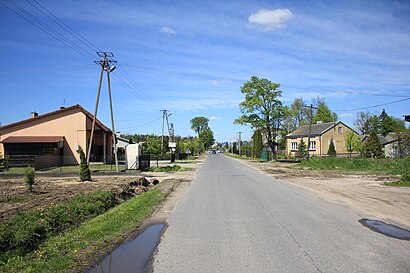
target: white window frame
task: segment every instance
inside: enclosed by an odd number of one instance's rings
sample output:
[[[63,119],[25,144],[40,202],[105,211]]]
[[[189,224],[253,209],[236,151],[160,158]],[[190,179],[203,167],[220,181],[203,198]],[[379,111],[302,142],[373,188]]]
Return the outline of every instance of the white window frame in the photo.
[[[316,141],[310,141],[309,150],[312,151],[316,151]]]
[[[338,132],[339,134],[343,134],[343,127],[341,126],[339,127],[338,128]]]
[[[298,150],[298,142],[291,142],[291,150],[293,151]]]

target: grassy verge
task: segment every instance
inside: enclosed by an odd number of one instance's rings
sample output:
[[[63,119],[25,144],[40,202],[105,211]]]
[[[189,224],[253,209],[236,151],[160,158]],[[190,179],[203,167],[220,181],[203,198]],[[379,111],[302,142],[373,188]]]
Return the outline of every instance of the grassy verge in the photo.
[[[155,167],[151,167],[146,170],[146,171],[155,172],[175,172],[184,171],[188,171],[192,170],[191,168],[187,168],[176,165],[171,165],[173,166],[167,165],[169,166]]]
[[[410,182],[410,157],[404,158],[385,158],[381,159],[361,158],[324,158],[314,157],[310,159],[302,161],[299,165],[301,167],[307,167],[311,169],[330,170],[364,171],[373,173],[386,174],[401,175],[402,177],[400,181],[388,183],[385,185],[394,186],[409,186]]]
[[[226,152],[224,154],[230,157],[235,158],[247,160],[254,160],[259,161],[262,159],[258,158],[248,157],[245,155],[240,156],[237,154]]]
[[[146,218],[165,197],[165,193],[159,190],[152,190],[133,198],[117,206],[105,213],[82,223],[76,228],[59,235],[51,237],[42,243],[36,250],[25,255],[10,257],[9,260],[0,264],[0,272],[66,272],[80,264],[101,251],[108,244],[116,244],[121,241],[124,235],[133,230]]]

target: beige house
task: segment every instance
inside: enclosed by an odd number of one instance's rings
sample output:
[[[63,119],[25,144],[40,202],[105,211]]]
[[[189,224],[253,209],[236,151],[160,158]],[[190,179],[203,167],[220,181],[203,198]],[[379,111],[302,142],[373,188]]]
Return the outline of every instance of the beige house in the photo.
[[[13,156],[32,155],[38,157],[49,158],[46,160],[59,160],[61,165],[68,165],[79,164],[80,160],[77,150],[81,146],[87,155],[89,141],[91,133],[93,115],[78,104],[67,108],[63,107],[56,111],[40,115],[33,111],[31,118],[0,127],[0,155]],[[95,161],[106,162],[112,159],[112,131],[102,124],[97,118],[91,152],[90,161]]]
[[[323,123],[315,124],[311,126],[310,140],[309,151],[310,156],[326,156],[328,151],[329,145],[332,138],[333,140],[337,155],[349,154],[348,153],[345,148],[345,141],[346,133],[350,130],[356,133],[356,132],[342,122],[332,122],[328,123]],[[309,125],[305,125],[292,132],[286,136],[287,141],[286,144],[286,151],[289,156],[295,156],[298,151],[299,144],[302,138],[307,145],[309,133]]]

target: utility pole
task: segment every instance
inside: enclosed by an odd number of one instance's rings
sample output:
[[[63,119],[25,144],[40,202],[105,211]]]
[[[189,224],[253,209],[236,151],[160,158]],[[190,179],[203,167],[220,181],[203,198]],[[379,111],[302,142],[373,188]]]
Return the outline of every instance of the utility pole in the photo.
[[[168,115],[169,110],[160,110],[162,113],[162,133],[161,150],[161,156],[163,155],[164,141],[164,132],[165,120],[167,121],[168,133],[169,131],[168,120],[168,116],[172,114],[170,114]]]
[[[311,131],[312,123],[313,109],[317,109],[315,106],[314,108],[312,103],[310,106],[304,106],[310,108],[310,114],[309,131],[308,137],[307,150],[307,160],[309,160],[309,155],[310,157],[309,152],[310,145]]]
[[[239,155],[241,158],[241,133],[243,132],[238,132],[238,137],[239,135],[238,142]]]
[[[112,101],[111,89],[110,82],[110,73],[115,70],[115,66],[111,65],[112,63],[116,63],[116,61],[108,58],[114,57],[113,52],[97,52],[98,56],[103,58],[103,60],[95,61],[95,63],[100,64],[101,68],[100,78],[99,83],[97,94],[95,109],[93,119],[87,155],[87,164],[91,163],[90,162],[90,158],[93,140],[94,136],[95,126],[98,109],[102,83],[103,73],[105,70],[107,74],[108,87],[110,106],[112,128],[113,140],[113,146],[117,173],[119,170],[117,152],[117,144],[116,133],[114,123],[114,119]]]

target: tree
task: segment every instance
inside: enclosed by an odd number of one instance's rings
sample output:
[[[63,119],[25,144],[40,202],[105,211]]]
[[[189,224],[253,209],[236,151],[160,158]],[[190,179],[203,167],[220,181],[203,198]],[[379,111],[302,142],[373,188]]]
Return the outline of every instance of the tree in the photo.
[[[371,114],[371,113],[367,111],[365,112],[359,112],[355,121],[354,120],[354,124],[357,130],[359,130],[361,134],[369,134],[373,131],[377,132],[379,131],[380,123],[378,118],[376,114]]]
[[[327,154],[331,157],[336,157],[336,151],[333,139],[331,139],[329,145],[328,152]]]
[[[388,115],[385,111],[385,109],[383,109],[383,110],[379,117],[380,125],[380,133],[384,136],[385,136],[391,132],[395,132],[396,131],[405,129],[405,125],[403,120],[398,119]]]
[[[301,139],[299,144],[298,147],[298,153],[297,151],[298,157],[303,158],[305,158],[307,154],[307,148],[306,144],[303,139]]]
[[[91,181],[91,173],[88,165],[86,159],[85,154],[82,148],[80,146],[78,152],[80,156],[80,169],[79,176],[81,181]]]
[[[305,105],[304,99],[300,98],[296,98],[292,104],[288,107],[284,107],[285,116],[284,118],[283,127],[286,132],[286,134],[293,131],[302,126],[305,125],[309,124],[310,115],[309,110]]]
[[[284,114],[282,103],[279,99],[281,96],[282,91],[278,90],[281,84],[274,83],[267,79],[259,78],[253,75],[250,80],[241,87],[241,91],[245,96],[245,100],[239,104],[242,115],[233,122],[236,124],[250,124],[252,128],[259,129],[263,129],[266,131],[268,144],[271,149],[275,157],[276,155],[275,148],[277,144],[275,140],[278,134],[280,126],[283,120]]]
[[[153,155],[156,158],[157,168],[159,164],[158,163],[159,156],[161,155],[161,141],[162,141],[160,137],[153,135],[151,135],[147,137],[145,141],[145,151]]]
[[[396,146],[397,156],[403,158],[409,156],[410,156],[410,129],[404,129],[396,132],[398,139]]]
[[[261,154],[263,147],[261,131],[260,129],[256,129],[254,132],[253,137],[253,156],[256,158],[261,158]]]
[[[215,141],[213,132],[212,131],[210,128],[205,128],[207,129],[202,130],[199,135],[199,142],[203,144],[205,149],[209,148],[210,146],[214,144]]]
[[[369,138],[365,144],[365,156],[369,157],[374,158],[382,157],[383,153],[382,152],[382,145],[375,131],[372,131],[370,134]]]
[[[28,189],[31,193],[33,190],[33,186],[35,183],[35,172],[34,168],[28,167],[25,171],[25,181]]]
[[[359,152],[360,147],[359,147],[362,142],[360,140],[357,134],[352,130],[348,130],[345,136],[345,147],[348,152],[349,152],[349,156],[351,157],[353,151],[355,151]]]
[[[191,129],[195,131],[197,135],[200,135],[201,132],[208,129],[208,127],[209,119],[204,117],[195,117],[190,120],[191,125]]]
[[[314,99],[314,104],[317,108],[314,115],[313,119],[313,123],[316,124],[320,121],[325,123],[328,122],[333,122],[337,120],[337,116],[336,113],[333,113],[326,104],[324,99],[319,97],[315,100]]]

